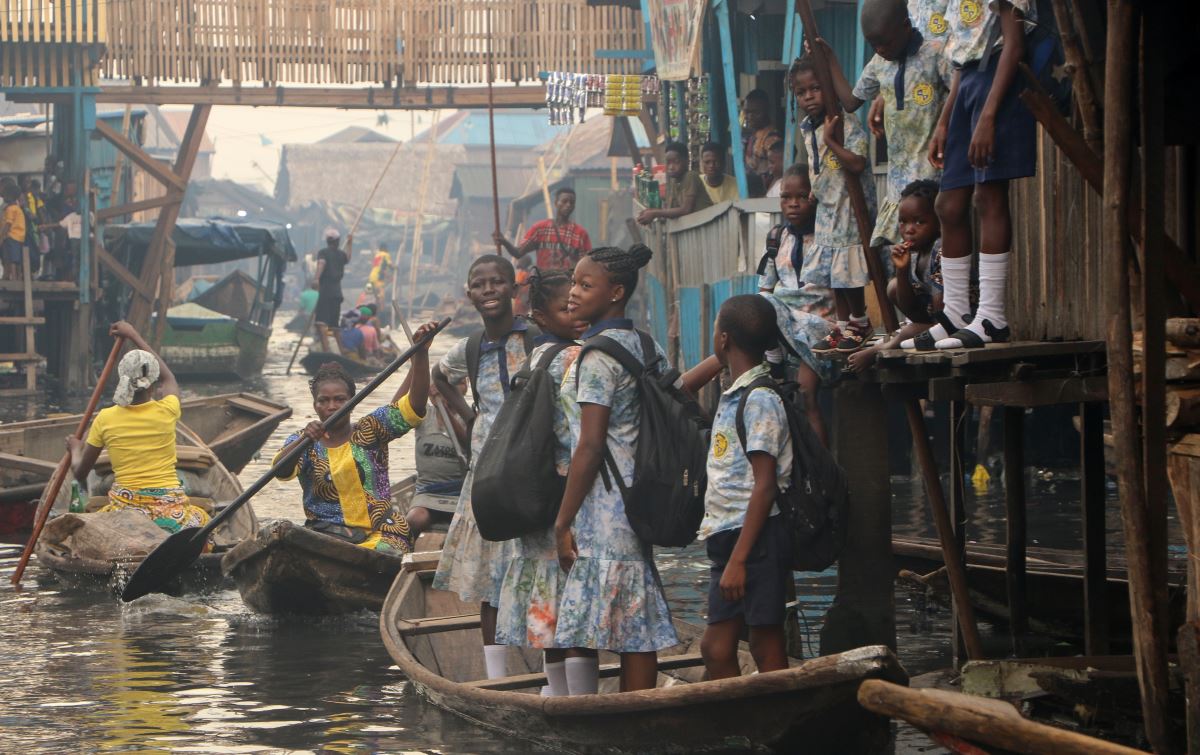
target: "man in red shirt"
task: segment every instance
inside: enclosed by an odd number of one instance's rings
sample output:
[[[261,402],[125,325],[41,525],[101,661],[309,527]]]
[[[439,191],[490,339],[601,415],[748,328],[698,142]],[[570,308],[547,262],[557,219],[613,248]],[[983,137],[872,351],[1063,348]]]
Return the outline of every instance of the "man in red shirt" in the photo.
[[[570,220],[576,204],[576,196],[573,188],[561,187],[555,193],[555,218],[538,221],[529,228],[521,245],[517,247],[501,234],[493,234],[494,241],[505,248],[511,255],[518,259],[536,249],[535,264],[541,270],[565,269],[573,270],[580,257],[591,251],[592,246],[586,229]]]

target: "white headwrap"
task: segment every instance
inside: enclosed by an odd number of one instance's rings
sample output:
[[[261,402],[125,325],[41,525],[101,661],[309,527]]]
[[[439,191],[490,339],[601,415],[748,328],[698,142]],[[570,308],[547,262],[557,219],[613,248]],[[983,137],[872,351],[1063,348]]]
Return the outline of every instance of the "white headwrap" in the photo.
[[[128,406],[137,391],[149,388],[158,380],[160,372],[158,361],[154,355],[146,351],[140,350],[132,350],[123,357],[118,366],[119,381],[114,394],[114,402],[120,406]]]

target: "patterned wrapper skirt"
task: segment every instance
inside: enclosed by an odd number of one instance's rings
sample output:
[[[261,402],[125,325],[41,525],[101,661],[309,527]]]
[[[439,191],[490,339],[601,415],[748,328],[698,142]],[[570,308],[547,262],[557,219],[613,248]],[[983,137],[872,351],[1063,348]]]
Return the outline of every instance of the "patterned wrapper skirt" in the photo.
[[[167,488],[146,488],[135,490],[114,485],[110,489],[108,495],[109,503],[99,510],[103,512],[131,509],[143,512],[159,527],[171,533],[177,532],[188,527],[202,527],[210,521],[210,516],[204,509],[190,503],[187,495],[183,487]]]

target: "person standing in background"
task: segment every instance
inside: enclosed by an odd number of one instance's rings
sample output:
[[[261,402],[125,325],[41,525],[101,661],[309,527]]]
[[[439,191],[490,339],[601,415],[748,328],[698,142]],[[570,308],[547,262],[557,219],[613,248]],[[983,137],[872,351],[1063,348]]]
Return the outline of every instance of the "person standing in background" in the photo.
[[[315,309],[317,321],[331,327],[338,327],[340,317],[340,309],[343,298],[341,283],[349,255],[340,248],[340,231],[329,226],[324,233],[326,247],[317,254],[316,288],[319,294]]]

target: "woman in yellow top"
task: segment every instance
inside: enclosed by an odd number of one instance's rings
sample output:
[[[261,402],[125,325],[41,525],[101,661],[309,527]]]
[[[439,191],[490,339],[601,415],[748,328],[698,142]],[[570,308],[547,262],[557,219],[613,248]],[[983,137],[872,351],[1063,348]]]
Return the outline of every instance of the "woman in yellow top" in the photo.
[[[0,257],[3,263],[4,280],[18,280],[22,275],[22,252],[26,237],[26,225],[24,212],[19,204],[20,190],[16,184],[7,180],[0,188],[0,196],[5,200],[0,221]]]
[[[100,411],[91,425],[86,442],[68,436],[67,444],[72,460],[72,470],[77,480],[84,484],[102,449],[107,449],[114,473],[114,482],[108,493],[109,502],[101,511],[133,509],[143,512],[160,527],[172,533],[186,527],[202,526],[210,520],[203,508],[190,504],[176,470],[176,426],[181,414],[178,383],[169,368],[129,323],[123,321],[111,325],[110,335],[125,338],[137,348],[124,356],[118,366],[119,381],[114,396],[115,405]],[[164,396],[161,400],[155,398],[156,386]]]
[[[295,466],[276,475],[280,480],[300,479],[307,527],[372,550],[406,553],[411,552],[413,536],[405,517],[392,509],[388,445],[422,423],[426,410],[429,385],[428,343],[414,354],[410,371],[390,403],[353,422],[348,415],[326,431],[322,424],[356,394],[356,384],[339,363],[324,363],[309,383],[318,420],[311,421],[302,432],[290,435],[275,460],[282,458],[305,437],[315,442],[297,459]],[[416,330],[413,341],[418,343],[437,323],[429,323]]]

